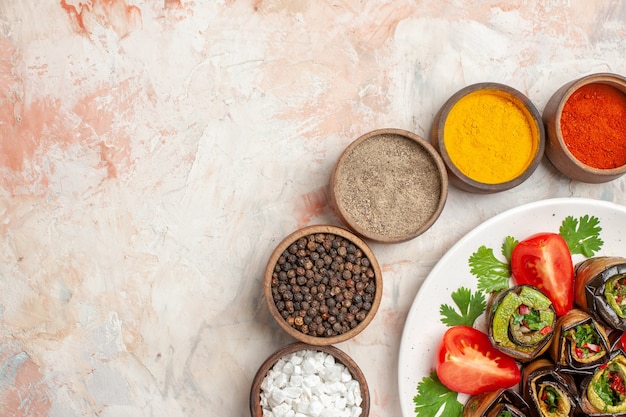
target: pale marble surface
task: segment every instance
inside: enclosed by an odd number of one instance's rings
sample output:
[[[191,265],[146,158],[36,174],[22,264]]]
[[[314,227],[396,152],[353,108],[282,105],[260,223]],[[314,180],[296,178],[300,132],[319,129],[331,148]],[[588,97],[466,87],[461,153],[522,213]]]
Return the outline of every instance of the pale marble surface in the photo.
[[[570,0],[526,1],[416,1],[162,0],[0,0],[0,308],[0,415],[65,417],[84,416],[247,416],[250,382],[257,368],[268,355],[291,341],[272,321],[262,299],[262,274],[268,256],[282,237],[306,224],[339,223],[328,204],[327,186],[332,168],[341,151],[360,134],[382,127],[404,128],[426,137],[435,112],[452,93],[473,82],[502,82],[523,91],[541,111],[552,93],[565,82],[596,71],[626,74],[626,5],[621,1]],[[483,196],[452,190],[440,220],[425,234],[407,243],[372,246],[384,270],[385,296],[370,328],[340,347],[359,363],[369,382],[372,398],[371,416],[400,416],[397,389],[398,350],[405,317],[418,288],[439,257],[460,237],[487,218],[519,204],[552,197],[588,197],[626,204],[626,178],[602,185],[578,184],[560,176],[546,160],[526,183],[505,193]]]

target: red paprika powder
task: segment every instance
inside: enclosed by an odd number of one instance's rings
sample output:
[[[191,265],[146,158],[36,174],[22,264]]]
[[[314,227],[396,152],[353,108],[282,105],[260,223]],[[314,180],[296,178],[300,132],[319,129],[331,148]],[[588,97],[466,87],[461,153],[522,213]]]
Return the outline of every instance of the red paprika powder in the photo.
[[[583,86],[574,92],[568,99],[563,107],[560,121],[562,137],[569,151],[581,162],[589,166],[600,169],[610,169],[619,167],[626,164],[626,95],[620,90],[610,85],[601,83],[591,83]]]

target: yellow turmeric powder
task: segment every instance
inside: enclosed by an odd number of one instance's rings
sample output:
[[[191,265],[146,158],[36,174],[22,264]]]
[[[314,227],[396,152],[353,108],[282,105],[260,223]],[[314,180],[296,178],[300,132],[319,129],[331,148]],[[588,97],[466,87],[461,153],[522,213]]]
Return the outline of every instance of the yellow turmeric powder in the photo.
[[[455,166],[466,176],[478,182],[489,184],[499,184],[515,179],[530,165],[538,147],[539,139],[538,128],[526,107],[516,98],[504,92],[493,90],[486,90],[468,94],[459,100],[452,108],[447,116],[444,128],[444,142],[446,150]]]

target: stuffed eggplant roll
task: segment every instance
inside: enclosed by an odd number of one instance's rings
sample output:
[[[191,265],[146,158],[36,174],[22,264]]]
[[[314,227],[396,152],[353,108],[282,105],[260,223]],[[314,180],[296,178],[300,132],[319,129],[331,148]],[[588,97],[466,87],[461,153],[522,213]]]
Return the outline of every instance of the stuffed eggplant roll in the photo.
[[[494,347],[522,362],[531,361],[548,349],[552,338],[556,319],[556,315],[551,302],[541,291],[531,285],[518,285],[510,288],[496,295],[490,304],[489,311],[489,322],[488,333]]]
[[[626,327],[626,257],[605,257],[590,258],[576,265],[575,274],[575,301],[578,306],[599,321],[604,322],[608,327],[625,331]]]
[[[542,358],[527,364],[522,368],[522,377],[521,386],[522,396],[532,410],[531,415],[543,417],[571,417],[577,415],[578,411],[577,402],[577,389],[575,381],[572,375],[559,372],[557,367],[548,359]]]
[[[518,393],[509,389],[500,389],[494,391],[486,392],[469,398],[464,407],[462,417],[525,417],[530,416],[530,410],[528,405]]]
[[[626,416],[626,358],[622,353],[618,353],[605,364],[597,367],[595,373],[585,378],[581,384],[580,390],[581,394],[580,405],[584,414],[592,416]]]
[[[587,313],[579,309],[574,309],[557,319],[553,340],[549,351],[550,355],[556,366],[575,373],[592,373],[594,368],[598,365],[608,361],[610,348],[609,340],[604,328]]]

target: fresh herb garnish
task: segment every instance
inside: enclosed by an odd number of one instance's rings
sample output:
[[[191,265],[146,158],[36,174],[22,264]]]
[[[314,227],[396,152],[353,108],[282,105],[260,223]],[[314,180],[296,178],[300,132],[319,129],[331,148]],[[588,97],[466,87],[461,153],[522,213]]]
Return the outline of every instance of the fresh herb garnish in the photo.
[[[504,262],[495,257],[493,249],[482,246],[470,256],[469,260],[470,272],[478,278],[478,289],[486,293],[490,293],[508,288],[511,274],[510,263],[510,259],[511,253],[518,241],[509,236],[505,240],[501,248],[501,253],[508,262]]]
[[[619,366],[615,363],[611,363],[602,373],[597,381],[593,383],[593,389],[597,395],[601,398],[603,402],[609,406],[614,406],[620,402],[626,392],[623,378],[621,377]]]
[[[418,393],[413,399],[415,406],[414,410],[418,416],[425,417],[435,417],[440,410],[442,410],[442,416],[461,416],[462,412],[463,406],[458,400],[458,394],[444,386],[438,378],[436,372],[432,371],[429,377],[424,377],[418,384]]]
[[[510,263],[513,250],[518,243],[519,243],[519,241],[511,236],[507,236],[501,247],[501,252],[508,262]]]
[[[583,359],[603,351],[599,334],[593,325],[586,323],[578,325],[575,328],[568,330],[569,338],[574,341],[575,347],[574,347],[576,356],[580,359]]]
[[[550,323],[542,318],[539,310],[523,305],[517,311],[512,314],[513,324],[523,326],[527,328],[532,331],[536,331],[542,329]]]
[[[561,396],[557,390],[552,386],[549,385],[544,388],[543,393],[541,399],[544,403],[550,414],[556,413],[558,409],[558,403]]]
[[[577,347],[584,347],[589,344],[599,344],[600,340],[598,333],[595,329],[591,324],[581,324],[572,329],[572,335]]]
[[[440,305],[441,322],[450,327],[457,325],[473,326],[475,320],[486,310],[486,302],[484,294],[480,291],[476,291],[473,295],[470,289],[462,287],[451,294],[453,300],[458,309],[458,313],[452,306],[446,304]]]
[[[564,219],[559,230],[559,234],[565,239],[572,254],[581,254],[588,258],[594,256],[595,252],[599,251],[604,243],[599,235],[602,229],[599,225],[599,219],[594,216],[585,215],[576,220],[573,216],[569,216]]]

